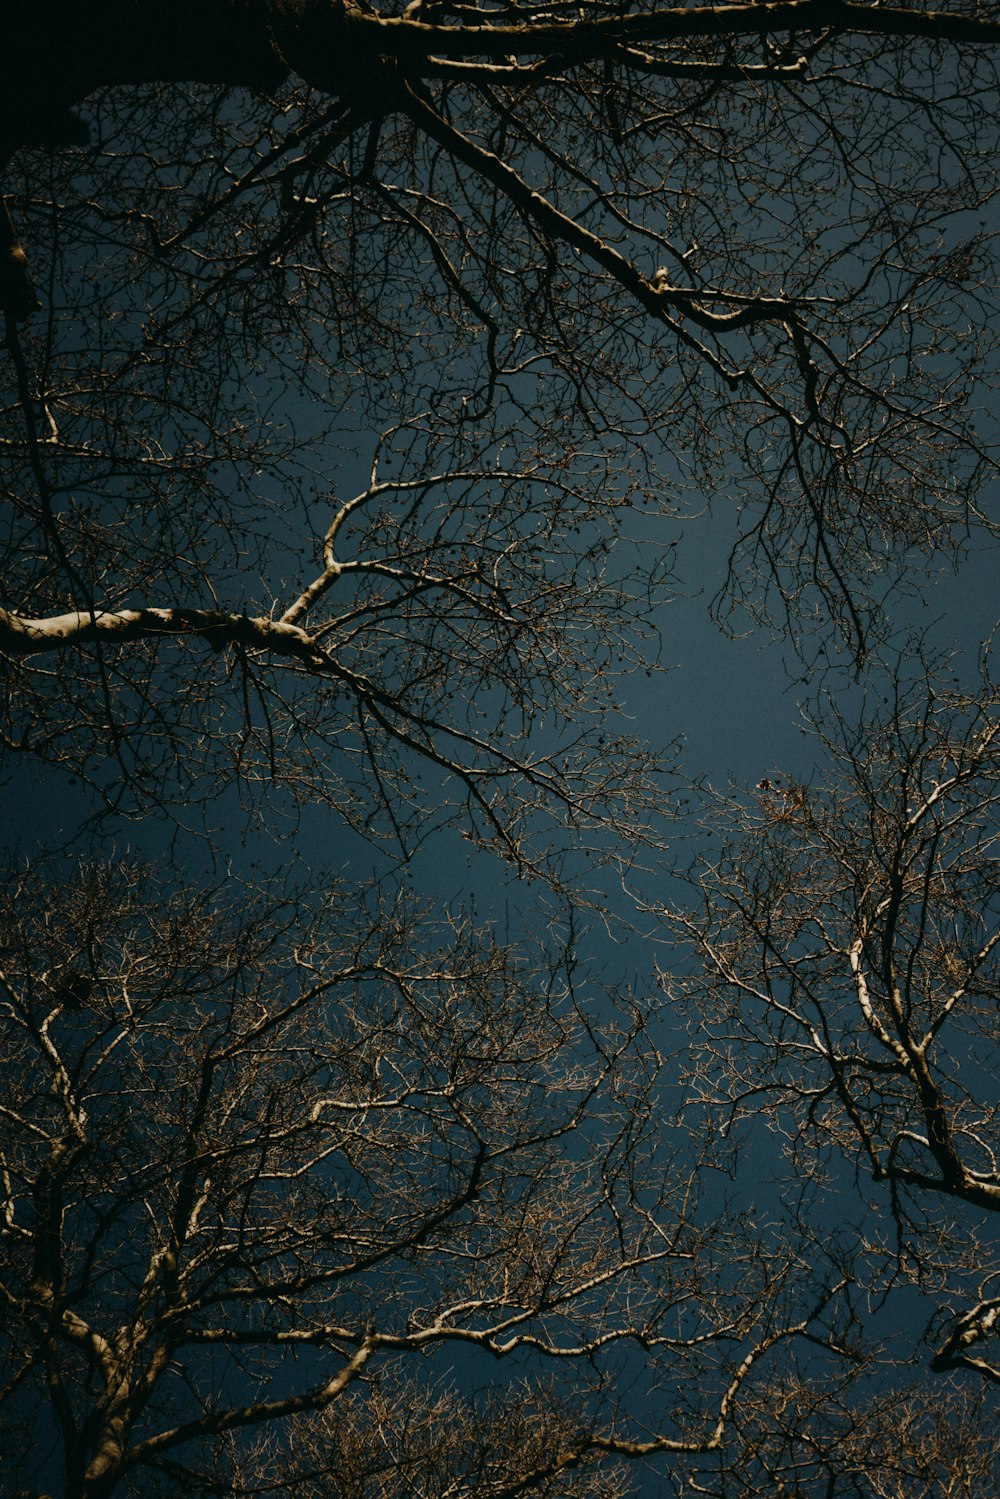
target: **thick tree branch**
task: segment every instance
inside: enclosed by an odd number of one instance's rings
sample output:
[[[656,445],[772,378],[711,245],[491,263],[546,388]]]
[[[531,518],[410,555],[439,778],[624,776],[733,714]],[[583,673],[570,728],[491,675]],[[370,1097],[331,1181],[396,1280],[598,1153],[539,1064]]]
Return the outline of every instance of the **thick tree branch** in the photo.
[[[611,15],[554,23],[543,15],[512,24],[473,25],[429,25],[414,18],[382,16],[355,0],[150,0],[139,7],[127,0],[43,0],[14,8],[5,20],[4,57],[0,67],[0,149],[5,157],[19,145],[41,139],[58,144],[81,139],[69,111],[99,87],[155,82],[199,82],[274,91],[292,71],[325,92],[368,95],[390,58],[417,75],[433,73],[435,60],[479,60],[492,65],[514,56],[577,63],[614,56],[620,48],[780,32],[922,38],[994,47],[1000,40],[1000,21],[991,18],[827,0],[790,0],[786,3],[677,7],[625,16]],[[643,68],[643,54],[630,51],[630,66]],[[653,56],[649,63],[654,72],[664,60]]]
[[[264,616],[257,617],[214,610],[150,607],[118,610],[74,611],[45,618],[29,618],[0,609],[0,653],[19,658],[96,643],[119,644],[166,636],[202,638],[218,650],[230,645],[266,650],[317,665],[323,654],[307,631],[291,623]]]

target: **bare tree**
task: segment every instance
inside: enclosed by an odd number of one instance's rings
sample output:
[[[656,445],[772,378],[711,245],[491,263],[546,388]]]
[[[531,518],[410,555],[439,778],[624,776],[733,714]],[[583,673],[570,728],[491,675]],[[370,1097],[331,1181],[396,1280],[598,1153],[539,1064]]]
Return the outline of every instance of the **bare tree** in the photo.
[[[883,1369],[877,1382],[857,1382],[848,1375],[836,1388],[797,1372],[751,1391],[734,1414],[726,1448],[711,1470],[703,1467],[691,1491],[726,1499],[802,1499],[820,1494],[826,1499],[989,1499],[1000,1476],[1000,1446],[996,1434],[995,1410],[985,1391],[960,1389],[950,1382],[892,1377]]]
[[[46,0],[9,19],[0,61],[0,142],[9,193],[0,228],[3,748],[88,785],[80,816],[193,815],[234,786],[267,825],[323,801],[359,831],[390,837],[404,856],[440,820],[568,889],[566,849],[625,861],[662,833],[664,757],[634,743],[614,719],[620,675],[656,665],[652,612],[673,586],[676,517],[712,507],[730,569],[716,612],[767,618],[805,651],[818,624],[859,664],[878,641],[883,602],[986,525],[994,430],[978,408],[995,304],[996,16],[990,7],[949,12],[815,1],[623,11],[621,6],[420,4],[391,12],[305,0],[129,6]],[[844,1342],[857,1305],[845,1285],[915,1277],[961,1307],[939,1331],[935,1363],[996,1369],[979,1351],[998,1314],[977,1235],[997,1191],[981,1055],[951,1035],[993,1002],[990,865],[975,844],[988,756],[972,703],[950,701],[953,770],[901,812],[884,787],[928,774],[903,700],[866,730],[826,729],[854,792],[761,783],[764,864],[747,848],[705,873],[707,914],[688,918],[727,1045],[698,1059],[700,1098],[677,1135],[651,1019],[625,995],[583,1002],[569,958],[522,954],[472,928],[342,890],[312,916],[301,904],[212,917],[221,895],[124,890],[128,872],[92,873],[64,899],[59,877],[9,884],[2,995],[13,1061],[5,1109],[5,1415],[28,1428],[18,1481],[40,1482],[38,1452],[56,1425],[68,1494],[256,1483],[257,1462],[280,1482],[399,1491],[409,1471],[469,1494],[620,1492],[646,1460],[695,1492],[792,1483],[815,1430],[828,1445],[807,1481],[842,1480],[854,1460],[816,1363]],[[738,1170],[715,1134],[720,1095],[731,1117],[766,1096],[791,1130],[805,1195],[818,1173],[816,1140],[864,1164],[888,1190],[896,1236],[875,1271],[822,1259],[803,1204],[800,1256],[703,1189],[707,1171]],[[393,1411],[418,1362],[444,1381],[439,1398]],[[489,1397],[450,1391],[460,1358],[489,1365]],[[807,894],[836,939],[822,947],[793,914]],[[844,961],[853,1026],[836,1038]],[[313,1466],[289,1473],[288,1430]],[[775,945],[758,958],[757,901]],[[921,1207],[953,1202],[954,1225]]]
[[[651,612],[669,577],[661,560],[625,571],[614,560],[615,524],[601,535],[594,527],[596,505],[579,482],[540,460],[508,469],[494,443],[468,452],[462,465],[405,461],[432,442],[424,422],[387,433],[357,494],[296,495],[291,525],[275,504],[254,516],[251,497],[202,491],[186,457],[157,504],[159,532],[149,551],[140,534],[152,519],[130,485],[121,505],[137,518],[120,528],[120,507],[82,504],[75,479],[51,494],[60,552],[92,558],[101,575],[100,603],[89,580],[90,605],[47,617],[0,612],[0,643],[10,662],[2,690],[6,746],[85,780],[105,812],[168,810],[182,818],[235,780],[247,807],[266,815],[323,802],[360,830],[381,832],[405,855],[436,821],[457,821],[466,837],[492,842],[507,861],[537,872],[567,826],[596,831],[624,858],[652,829],[653,812],[664,808],[664,758],[630,739],[613,716],[621,673],[655,664],[657,649]],[[21,534],[9,551],[8,587],[26,599],[58,596],[58,575]],[[253,590],[254,613],[224,607],[230,588],[242,607]],[[139,578],[146,595],[185,603],[134,603]],[[247,545],[258,548],[257,577],[245,566]],[[190,505],[177,490],[177,480],[195,485]]]
[[[384,1449],[385,1492],[403,1492],[407,1471],[422,1471],[431,1491],[446,1466],[464,1493],[548,1492],[547,1480],[632,1460],[681,1462],[719,1446],[733,1401],[776,1346],[804,1334],[835,1349],[836,1303],[820,1274],[699,1207],[698,1153],[664,1114],[672,1095],[646,1014],[626,995],[605,997],[601,1025],[585,1020],[569,960],[512,951],[463,920],[431,932],[403,897],[359,904],[337,888],[317,903],[254,901],[241,889],[151,894],[148,870],[108,865],[82,871],[53,903],[50,870],[10,880],[3,901],[4,1078],[0,1119],[3,1195],[3,1421],[22,1435],[6,1459],[13,1482],[60,1483],[67,1497],[209,1489],[251,1493],[266,1463],[241,1458],[241,1439],[293,1423],[293,1471],[309,1476],[308,1451],[342,1450],[344,1478],[371,1465],[363,1429],[381,1423],[393,1381],[433,1381],[459,1365],[495,1402],[431,1450],[425,1430],[449,1426],[450,1406],[400,1408],[401,1441]],[[739,1287],[727,1283],[724,1266],[742,1243],[749,1260]],[[613,1474],[582,1480],[580,1493],[614,1492]]]
[[[932,1366],[937,1370],[972,1369],[997,1382],[1000,1371],[986,1350],[1000,1318],[994,1229],[1000,1204],[996,1089],[1000,888],[997,881],[998,699],[988,680],[971,692],[945,673],[927,668],[918,655],[856,715],[831,696],[814,723],[829,758],[829,769],[807,786],[773,772],[759,783],[753,800],[716,798],[709,817],[716,843],[696,873],[698,902],[675,923],[702,963],[690,985],[701,1019],[697,1024],[703,1084],[733,1125],[763,1111],[786,1142],[788,1160],[801,1182],[848,1160],[857,1189],[888,1216],[893,1236],[882,1248],[869,1241],[867,1274],[874,1288],[900,1279],[924,1286],[941,1299]]]
[[[76,765],[117,807],[124,783],[141,803],[178,763],[175,742],[224,745],[212,775],[299,779],[282,762],[291,743],[324,768],[345,717],[383,805],[406,799],[383,760],[418,752],[472,785],[537,786],[503,718],[476,734],[463,710],[474,690],[445,648],[398,678],[371,669],[458,612],[469,658],[486,659],[478,702],[536,703],[537,677],[511,691],[533,636],[537,662],[576,654],[574,633],[548,628],[552,567],[575,595],[581,580],[571,541],[602,499],[700,508],[717,496],[733,500],[731,581],[719,608],[769,612],[797,636],[811,619],[833,619],[858,659],[870,643],[886,588],[915,574],[917,555],[960,548],[994,459],[974,395],[997,278],[985,215],[994,194],[995,94],[993,17],[802,3],[645,11],[461,6],[395,15],[326,4],[199,7],[186,26],[174,6],[144,10],[141,27],[120,7],[46,4],[17,19],[5,51],[3,99],[11,145],[84,100],[93,143],[80,156],[24,148],[10,169],[14,219],[47,314],[17,326],[24,299],[7,309],[6,459],[12,519],[4,540],[3,648],[29,680],[30,717],[7,717],[7,744]],[[384,429],[434,411],[427,446],[406,442],[402,489],[379,476],[339,530],[344,496],[328,497],[339,427]],[[580,689],[554,695],[549,722],[580,718]],[[580,814],[591,793],[564,785],[556,800]],[[156,692],[168,638],[181,671]],[[596,636],[616,603],[592,616]]]
[[[287,1443],[264,1443],[244,1458],[243,1469],[280,1494],[295,1493],[314,1498],[397,1495],[410,1486],[427,1496],[493,1495],[519,1493],[557,1496],[571,1483],[573,1493],[595,1499],[616,1499],[636,1492],[634,1462],[593,1451],[581,1463],[560,1465],[552,1459],[573,1453],[589,1423],[586,1411],[551,1383],[523,1378],[503,1393],[463,1394],[452,1380],[435,1383],[374,1379],[362,1397],[351,1396],[326,1412],[291,1423]]]

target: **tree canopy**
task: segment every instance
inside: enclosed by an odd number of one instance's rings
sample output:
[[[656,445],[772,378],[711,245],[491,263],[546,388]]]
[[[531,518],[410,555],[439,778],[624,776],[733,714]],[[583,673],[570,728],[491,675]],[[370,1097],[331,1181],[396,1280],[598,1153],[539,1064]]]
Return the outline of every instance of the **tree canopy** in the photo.
[[[680,920],[705,960],[693,987],[697,1000],[703,1078],[715,1081],[713,1107],[728,1116],[767,1108],[809,1172],[843,1154],[885,1203],[889,1229],[883,1252],[885,1278],[910,1278],[948,1300],[937,1329],[933,1367],[975,1369],[1000,1384],[991,1342],[1000,1308],[987,1273],[1000,1198],[995,1088],[990,1066],[996,1044],[998,918],[996,872],[997,700],[988,676],[973,691],[933,671],[917,655],[917,670],[902,668],[890,697],[875,693],[865,712],[848,716],[833,703],[823,703],[816,726],[829,752],[825,780],[806,786],[789,779],[761,782],[755,806],[719,800],[711,810],[712,826],[730,835],[695,873],[701,910]]]
[[[230,0],[142,4],[41,0],[6,20],[0,71],[3,530],[0,534],[0,745],[18,811],[5,852],[0,938],[3,1349],[0,1424],[22,1431],[11,1484],[84,1499],[157,1491],[386,1496],[645,1494],[988,1495],[995,1480],[996,1290],[996,694],[987,646],[978,676],[945,661],[933,621],[935,580],[996,540],[997,6],[836,3],[701,5]],[[682,760],[683,721],[649,743],[636,704],[669,691],[670,611],[709,573],[715,629],[765,632],[793,680],[810,683],[810,767],[749,776],[721,791]],[[37,847],[29,797],[61,827]]]

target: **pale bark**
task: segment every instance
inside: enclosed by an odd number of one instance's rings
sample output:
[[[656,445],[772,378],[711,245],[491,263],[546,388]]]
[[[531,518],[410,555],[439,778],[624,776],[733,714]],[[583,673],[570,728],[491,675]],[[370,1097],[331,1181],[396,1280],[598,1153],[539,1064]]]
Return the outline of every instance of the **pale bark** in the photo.
[[[306,630],[278,619],[205,609],[149,607],[113,610],[77,611],[41,618],[31,618],[0,609],[0,652],[17,658],[99,643],[120,644],[165,636],[201,638],[219,650],[230,644],[252,649],[263,649],[319,665],[326,655]]]

